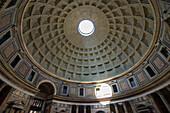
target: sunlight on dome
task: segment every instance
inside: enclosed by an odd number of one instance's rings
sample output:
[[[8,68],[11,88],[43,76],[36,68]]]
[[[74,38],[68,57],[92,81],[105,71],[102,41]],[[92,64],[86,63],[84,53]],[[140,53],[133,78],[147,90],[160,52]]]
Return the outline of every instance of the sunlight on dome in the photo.
[[[95,29],[93,22],[89,20],[83,20],[79,23],[78,28],[78,30],[81,35],[86,36],[90,36],[92,33],[93,35],[93,33]]]
[[[111,85],[105,84],[107,83],[103,83],[98,85],[97,85],[95,89],[95,92],[96,98],[105,98],[113,96],[112,95],[112,90],[110,86]]]
[[[100,104],[105,105],[110,104],[110,101],[101,101]]]

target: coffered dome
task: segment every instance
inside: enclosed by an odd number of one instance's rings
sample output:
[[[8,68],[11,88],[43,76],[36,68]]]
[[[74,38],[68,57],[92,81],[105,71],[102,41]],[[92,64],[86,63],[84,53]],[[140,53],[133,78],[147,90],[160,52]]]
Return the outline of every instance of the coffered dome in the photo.
[[[77,0],[32,0],[28,5],[25,11],[22,23],[23,40],[30,59],[41,69],[45,72],[49,74],[54,76],[77,81],[95,81],[112,78],[116,77],[116,76],[125,74],[133,69],[138,65],[144,60],[146,55],[151,51],[151,47],[153,43],[154,36],[155,30],[155,19],[154,13],[152,9],[152,4],[146,0]],[[94,32],[90,36],[85,36],[81,35],[78,29],[79,23],[83,20],[90,20],[93,24],[95,28]]]

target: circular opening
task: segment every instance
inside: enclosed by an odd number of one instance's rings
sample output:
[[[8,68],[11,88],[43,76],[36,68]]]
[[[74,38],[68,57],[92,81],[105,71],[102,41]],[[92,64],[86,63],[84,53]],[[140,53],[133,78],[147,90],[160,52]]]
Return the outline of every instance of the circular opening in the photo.
[[[84,20],[80,21],[80,22],[78,26],[78,30],[81,35],[86,36],[90,36],[92,33],[93,35],[93,33],[95,29],[93,22],[89,20]]]

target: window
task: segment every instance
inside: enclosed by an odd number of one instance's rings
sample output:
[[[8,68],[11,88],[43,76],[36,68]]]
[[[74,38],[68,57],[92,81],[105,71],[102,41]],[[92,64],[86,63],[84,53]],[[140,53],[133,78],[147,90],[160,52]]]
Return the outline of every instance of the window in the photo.
[[[154,77],[156,74],[155,73],[149,65],[148,67],[147,65],[146,70],[150,76],[150,77]]]
[[[32,82],[34,77],[36,73],[33,71],[32,70],[28,78],[28,81]]]
[[[113,94],[114,93],[118,93],[118,89],[116,84],[112,85]]]
[[[67,86],[63,86],[63,94],[67,94],[68,87]]]
[[[80,96],[84,96],[84,88],[80,88],[79,93]]]
[[[168,58],[169,54],[170,54],[168,50],[164,47],[162,47],[161,51],[160,51],[163,56],[167,58]]]
[[[2,44],[11,37],[10,31],[9,30],[6,34],[0,37],[0,46]]]
[[[131,87],[135,87],[136,85],[136,84],[133,78],[131,78],[130,77],[129,82],[131,86]]]
[[[15,68],[15,67],[21,59],[18,54],[13,61],[12,61],[10,65],[14,68]]]

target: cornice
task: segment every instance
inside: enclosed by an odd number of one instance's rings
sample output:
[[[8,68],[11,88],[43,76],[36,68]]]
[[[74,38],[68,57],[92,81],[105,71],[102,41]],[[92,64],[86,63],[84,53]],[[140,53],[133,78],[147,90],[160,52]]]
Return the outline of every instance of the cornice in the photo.
[[[135,98],[140,97],[144,95],[147,95],[149,91],[150,92],[155,91],[155,90],[159,90],[160,84],[162,85],[163,84],[167,85],[170,84],[170,69],[169,69],[156,79],[151,82],[148,84],[144,86],[142,86],[142,87],[126,93],[120,94],[116,96],[113,96],[109,98],[97,99],[93,99],[83,98],[65,97],[54,95],[48,96],[47,100],[60,101],[75,103],[98,103],[102,101],[111,101],[111,102],[129,99],[131,99],[131,100]]]

